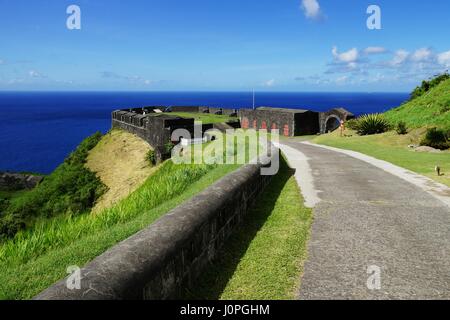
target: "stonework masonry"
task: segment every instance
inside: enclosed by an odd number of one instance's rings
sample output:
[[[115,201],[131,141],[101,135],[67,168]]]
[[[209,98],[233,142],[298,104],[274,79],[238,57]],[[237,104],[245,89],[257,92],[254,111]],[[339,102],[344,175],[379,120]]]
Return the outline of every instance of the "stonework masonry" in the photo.
[[[145,115],[137,113],[125,111],[114,111],[112,114],[112,128],[119,128],[135,134],[143,139],[155,148],[159,146],[162,146],[170,142],[173,131],[177,129],[185,129],[193,134],[194,126],[194,119],[189,119],[163,114],[154,113],[149,115]]]
[[[246,129],[250,128],[257,129],[268,129],[266,130],[278,129],[281,135],[289,137],[304,135],[322,134],[338,128],[340,120],[345,121],[354,117],[353,114],[342,108],[333,109],[327,112],[316,112],[308,110],[262,107],[255,109],[240,109],[239,114],[242,128]]]
[[[285,109],[265,108],[259,108],[255,110],[247,109],[240,109],[241,126],[245,129],[251,128],[256,129],[265,129],[269,130],[276,129],[280,130],[280,134],[286,136],[294,136],[299,135],[316,134],[319,130],[319,121],[317,113],[306,110]]]
[[[316,112],[308,110],[261,107],[254,109],[231,109],[213,108],[201,106],[176,106],[168,107],[158,106],[148,107],[114,111],[112,114],[112,124],[113,128],[120,128],[126,130],[139,136],[155,147],[161,146],[171,141],[171,136],[173,131],[180,128],[188,130],[193,135],[195,122],[193,118],[184,118],[170,115],[171,112],[207,113],[216,114],[223,114],[233,116],[239,116],[240,120],[240,126],[245,129],[265,129],[267,130],[278,129],[281,135],[290,137],[294,136],[305,135],[323,134],[337,129],[342,121],[345,122],[354,117],[354,115],[343,108],[338,108],[332,109],[326,112]],[[213,127],[212,125],[205,125],[202,129],[202,133]]]

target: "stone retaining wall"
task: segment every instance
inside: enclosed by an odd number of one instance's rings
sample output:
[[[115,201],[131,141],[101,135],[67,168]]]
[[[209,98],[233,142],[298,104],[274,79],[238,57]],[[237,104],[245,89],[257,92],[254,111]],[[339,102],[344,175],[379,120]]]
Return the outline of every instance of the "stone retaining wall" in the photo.
[[[261,175],[262,165],[246,165],[223,178],[199,194],[173,210],[145,229],[114,247],[90,263],[82,269],[81,290],[69,290],[66,286],[66,280],[61,281],[35,298],[39,300],[78,300],[147,299],[171,299],[179,297],[185,288],[192,286],[203,271],[214,258],[232,233],[239,225],[260,193],[270,181],[271,177]]]

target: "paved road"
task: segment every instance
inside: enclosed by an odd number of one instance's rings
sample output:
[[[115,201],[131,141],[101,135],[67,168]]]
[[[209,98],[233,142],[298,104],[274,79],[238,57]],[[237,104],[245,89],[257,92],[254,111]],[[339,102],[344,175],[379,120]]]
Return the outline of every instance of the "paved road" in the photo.
[[[320,200],[314,207],[314,220],[309,248],[309,256],[306,264],[299,296],[300,299],[450,299],[450,208],[418,187],[405,181],[370,164],[341,153],[295,142],[282,142],[292,148],[300,151],[307,157],[312,174],[314,187]],[[367,283],[369,266],[378,266],[381,272],[381,290],[368,290]],[[376,286],[376,281],[371,283]]]

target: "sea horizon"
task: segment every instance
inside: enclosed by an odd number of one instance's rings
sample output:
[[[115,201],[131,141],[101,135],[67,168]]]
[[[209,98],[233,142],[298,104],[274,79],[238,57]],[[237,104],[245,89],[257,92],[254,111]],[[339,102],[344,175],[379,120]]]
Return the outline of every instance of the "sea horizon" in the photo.
[[[157,90],[153,91],[137,90],[0,90],[0,94],[5,93],[143,93],[147,94],[156,93],[245,93],[252,94],[253,90]],[[304,91],[282,90],[279,91],[275,90],[270,91],[266,90],[254,90],[254,93],[274,93],[303,94],[373,94],[409,94],[412,92],[406,91],[367,91],[363,90],[359,91],[318,91],[308,90]]]
[[[183,106],[199,105],[226,108],[253,108],[253,92],[213,91],[173,91],[169,92],[111,91],[0,91],[0,112],[8,115],[8,119],[0,129],[0,148],[4,151],[0,161],[0,171],[19,172],[34,172],[47,174],[54,170],[83,139],[98,131],[105,133],[111,128],[111,112],[118,109],[142,107],[154,105],[169,106],[179,105]],[[306,109],[321,112],[337,107],[342,107],[357,115],[368,113],[384,112],[399,105],[408,99],[408,93],[379,92],[375,93],[349,92],[256,92],[255,106]]]

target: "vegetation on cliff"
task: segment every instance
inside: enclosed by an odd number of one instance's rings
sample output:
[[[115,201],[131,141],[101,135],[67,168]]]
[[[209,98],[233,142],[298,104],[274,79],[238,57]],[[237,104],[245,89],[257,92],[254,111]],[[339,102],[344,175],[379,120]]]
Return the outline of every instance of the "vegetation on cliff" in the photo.
[[[440,84],[440,83],[450,79],[450,76],[447,71],[446,73],[438,75],[429,80],[430,81],[424,80],[421,85],[421,86],[416,87],[413,91],[410,96],[411,96],[410,100],[413,100],[417,98],[422,96],[427,93],[432,89]]]
[[[385,117],[394,125],[402,121],[410,128],[431,127],[440,127],[446,129],[450,129],[450,80],[447,76],[438,81],[431,80],[429,85],[425,86],[428,89],[420,94],[414,94],[415,98],[397,108],[391,110],[385,113]]]
[[[93,172],[86,168],[85,164],[89,151],[96,146],[102,136],[100,133],[96,133],[83,141],[73,153],[51,174],[44,179],[36,188],[17,197],[11,200],[7,207],[0,216],[0,239],[12,237],[19,231],[32,227],[37,221],[63,215],[69,214],[75,216],[90,210],[94,203],[105,191],[105,187],[100,180]]]
[[[81,267],[116,244],[143,229],[160,217],[238,167],[237,165],[225,165],[221,166],[207,165],[176,165],[171,161],[167,161],[134,192],[122,201],[110,208],[96,214],[58,217],[36,225],[33,229],[18,234],[15,238],[0,244],[0,267],[2,271],[0,275],[0,299],[29,299],[57,281],[66,276],[66,270],[69,266],[76,265]]]

